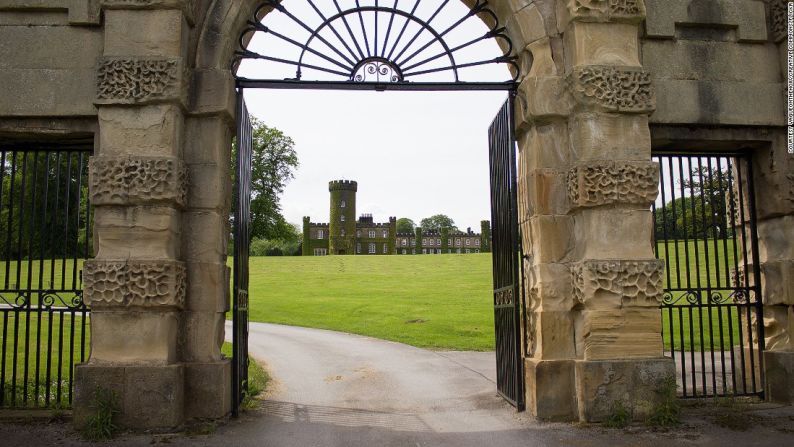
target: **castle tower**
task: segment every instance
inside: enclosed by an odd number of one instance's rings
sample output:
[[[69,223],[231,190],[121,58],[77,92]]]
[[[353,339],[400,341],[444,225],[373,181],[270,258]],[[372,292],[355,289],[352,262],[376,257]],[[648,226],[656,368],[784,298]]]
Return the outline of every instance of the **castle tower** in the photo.
[[[342,254],[355,254],[356,212],[356,203],[357,181],[338,180],[329,182],[330,202],[329,245],[329,254],[337,255]]]

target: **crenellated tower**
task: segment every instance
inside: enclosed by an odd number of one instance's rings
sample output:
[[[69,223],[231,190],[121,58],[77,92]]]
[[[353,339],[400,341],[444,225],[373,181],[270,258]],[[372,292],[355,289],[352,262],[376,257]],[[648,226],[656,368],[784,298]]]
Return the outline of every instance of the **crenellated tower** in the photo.
[[[336,255],[343,254],[355,254],[356,220],[356,203],[357,181],[337,180],[329,182],[330,204],[329,239],[329,253]]]

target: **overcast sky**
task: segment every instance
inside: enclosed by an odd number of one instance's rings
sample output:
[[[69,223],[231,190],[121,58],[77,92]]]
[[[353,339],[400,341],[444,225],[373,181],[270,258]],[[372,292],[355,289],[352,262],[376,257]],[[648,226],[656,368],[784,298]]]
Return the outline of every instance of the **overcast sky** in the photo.
[[[389,216],[408,217],[418,223],[422,218],[441,213],[451,216],[460,228],[478,228],[481,220],[490,219],[487,129],[506,97],[506,92],[378,92],[250,89],[246,91],[246,101],[250,112],[268,125],[276,127],[294,139],[300,163],[294,180],[289,183],[281,201],[285,217],[291,222],[299,224],[303,215],[311,216],[313,221],[327,222],[329,212],[328,181],[338,179],[356,180],[358,184],[357,214],[372,213],[377,221],[386,221]],[[295,47],[266,35],[258,34],[248,48],[261,53],[294,58]],[[285,71],[271,62],[244,62],[239,73],[245,77],[279,79],[290,76],[289,68]],[[305,40],[296,26],[278,12],[265,17],[264,24],[297,40]],[[495,65],[461,77],[467,80],[506,80],[509,76],[505,67]],[[464,56],[472,60],[492,58],[502,54],[495,42],[489,41],[474,47]],[[467,9],[457,1],[451,3],[436,19],[440,28],[464,15]],[[316,16],[303,1],[284,2],[295,15],[303,18],[311,25]],[[461,33],[469,38],[483,34],[488,30],[478,19],[467,21]],[[321,74],[305,71],[306,78],[325,78]]]

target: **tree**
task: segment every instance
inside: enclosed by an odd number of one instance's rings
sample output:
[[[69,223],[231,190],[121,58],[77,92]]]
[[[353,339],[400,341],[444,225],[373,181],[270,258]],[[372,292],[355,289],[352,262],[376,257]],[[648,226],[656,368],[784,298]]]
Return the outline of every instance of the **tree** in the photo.
[[[416,226],[414,221],[408,218],[399,218],[396,223],[396,231],[399,233],[413,233]]]
[[[449,217],[443,214],[438,214],[430,217],[422,219],[420,225],[423,230],[440,231],[443,227],[456,232],[457,228],[453,220]]]
[[[733,193],[730,189],[733,179],[730,171],[704,166],[692,168],[689,177],[678,181],[684,190],[688,190],[690,195],[683,197],[679,197],[666,203],[663,208],[656,211],[656,228],[657,238],[677,239],[690,238],[727,238],[733,236],[733,231],[730,225],[730,211],[727,207]]]
[[[266,125],[252,116],[253,138],[251,185],[251,239],[262,239],[296,241],[295,228],[283,218],[280,202],[280,197],[287,183],[294,178],[294,171],[299,164],[293,140],[278,129]]]

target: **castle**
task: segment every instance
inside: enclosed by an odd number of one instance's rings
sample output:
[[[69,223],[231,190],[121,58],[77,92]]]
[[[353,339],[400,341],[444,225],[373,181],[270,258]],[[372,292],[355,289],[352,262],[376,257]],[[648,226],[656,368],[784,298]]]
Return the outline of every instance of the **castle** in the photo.
[[[330,221],[326,223],[312,222],[309,216],[303,217],[303,236],[302,255],[307,256],[342,255],[444,254],[453,254],[490,252],[490,222],[486,220],[481,222],[481,233],[475,233],[470,228],[465,232],[445,228],[439,231],[425,230],[418,226],[413,233],[397,233],[397,217],[390,217],[388,222],[375,223],[371,214],[363,214],[356,220],[356,203],[357,181],[337,180],[329,182],[330,202]]]

